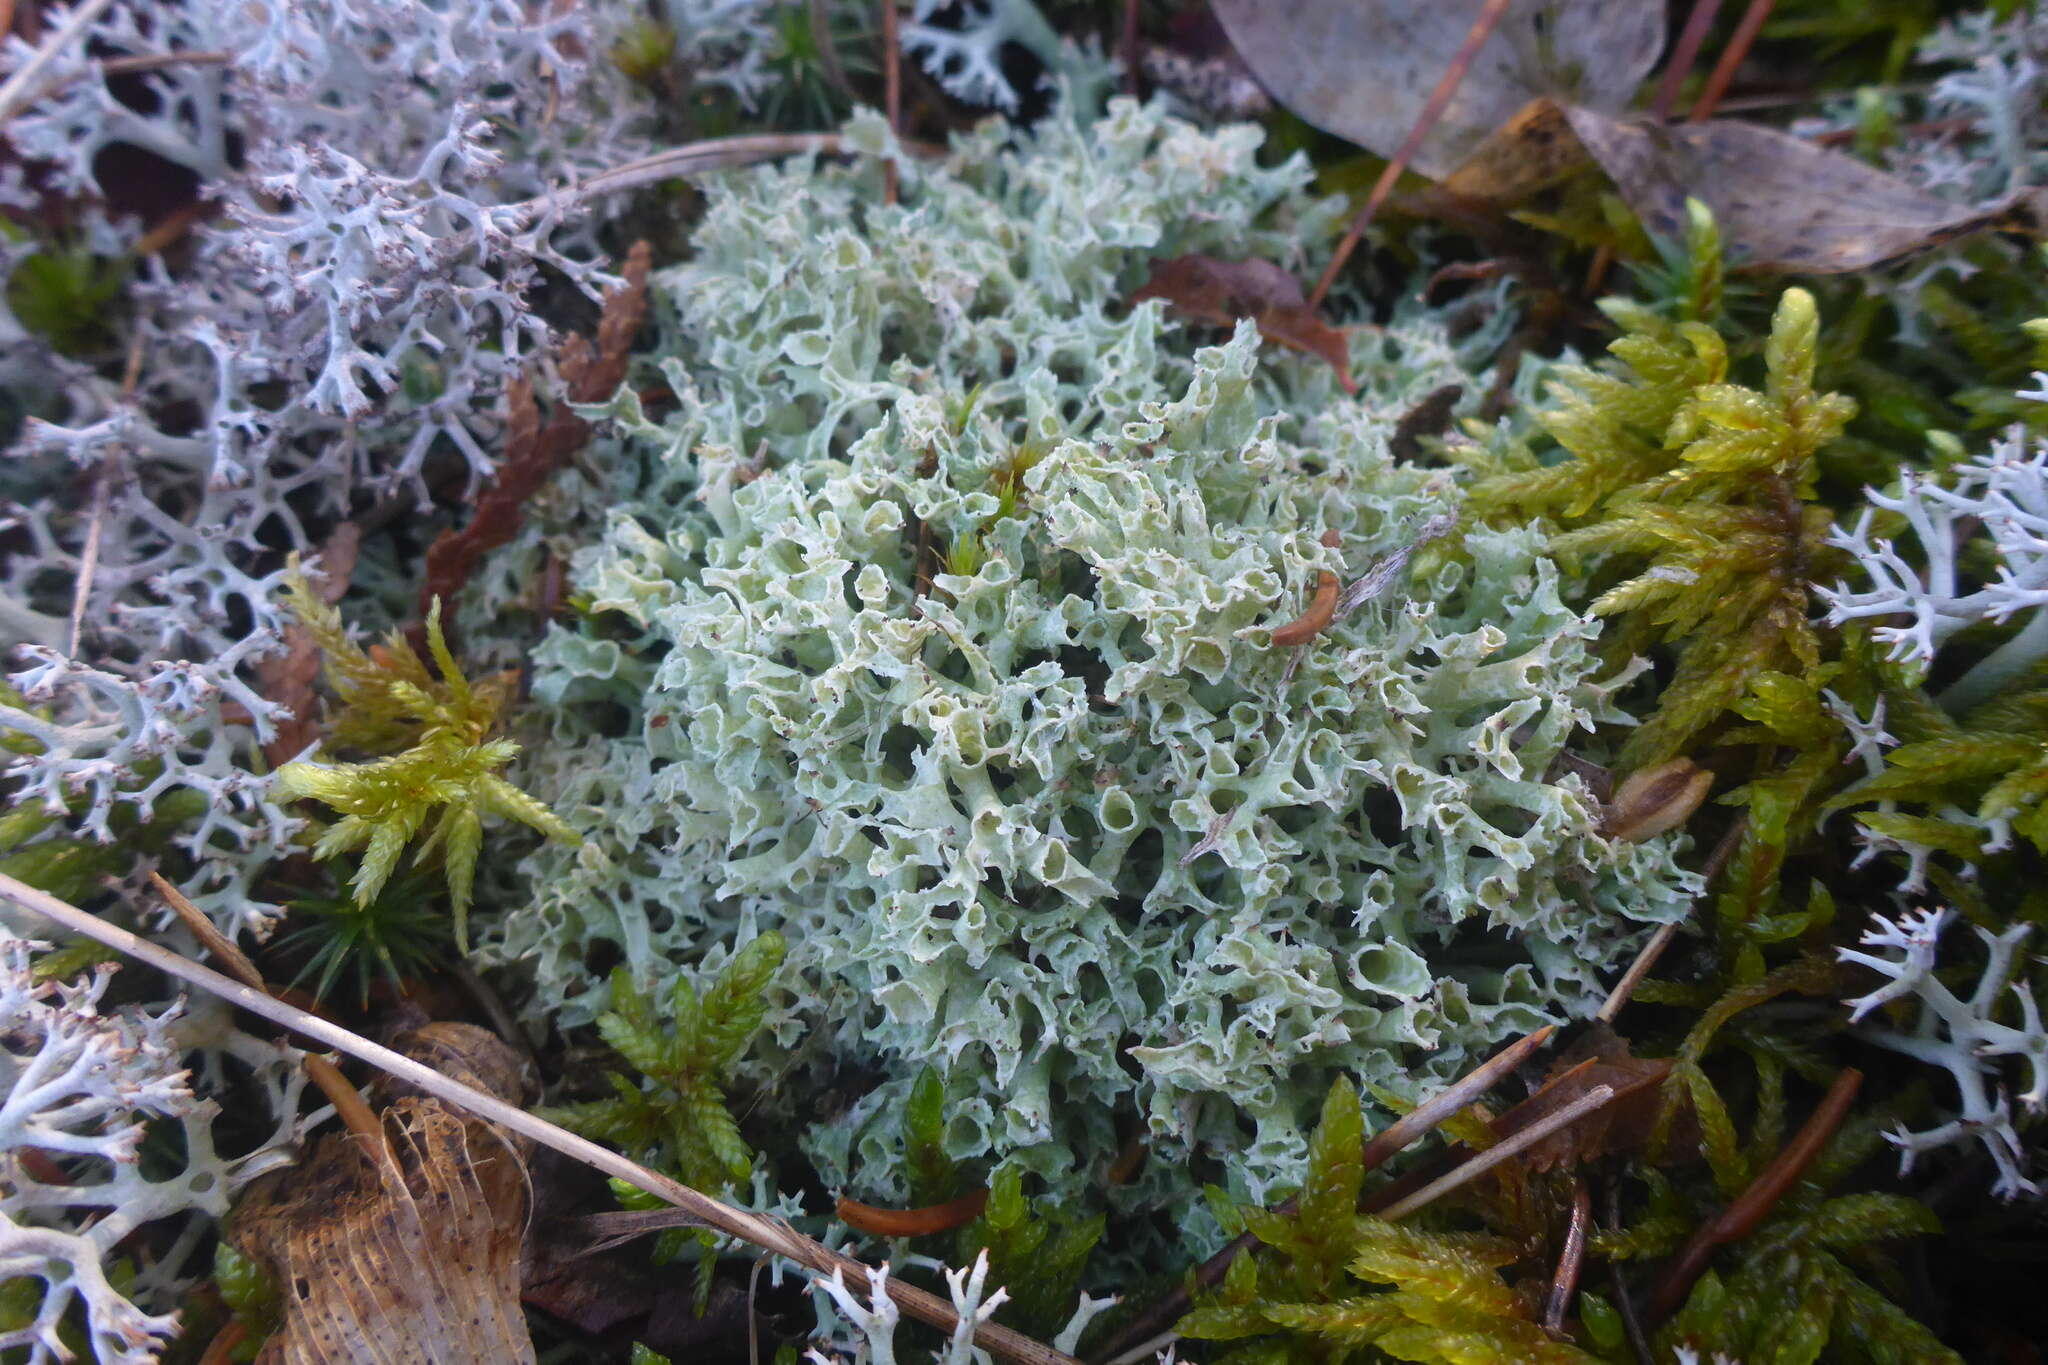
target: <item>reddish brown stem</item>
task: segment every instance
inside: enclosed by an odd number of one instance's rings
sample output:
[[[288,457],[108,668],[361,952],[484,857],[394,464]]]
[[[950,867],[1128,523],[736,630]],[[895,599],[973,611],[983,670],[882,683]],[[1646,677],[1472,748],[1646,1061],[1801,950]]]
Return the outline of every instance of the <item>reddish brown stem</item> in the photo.
[[[1842,1072],[1800,1131],[1724,1212],[1697,1230],[1680,1251],[1658,1284],[1649,1309],[1653,1324],[1664,1319],[1682,1304],[1717,1248],[1749,1235],[1806,1171],[1844,1119],[1861,1083],[1861,1073],[1853,1068]]]
[[[881,28],[884,53],[884,113],[892,133],[901,136],[901,61],[896,0],[882,0]],[[899,190],[898,170],[893,157],[883,164],[885,203],[893,205],[897,202]]]
[[[1574,1297],[1583,1264],[1591,1218],[1591,1198],[1583,1178],[1573,1180],[1573,1202],[1564,1245],[1545,1306],[1544,1327],[1553,1334],[1562,1334],[1564,1321]]]
[[[1688,121],[1697,122],[1711,117],[1774,7],[1775,0],[1752,0],[1750,5],[1710,76],[1704,89],[1688,115]]]
[[[1375,184],[1364,206],[1353,220],[1306,304],[1311,311],[1319,308],[1342,267],[1414,155],[1451,100],[1479,50],[1505,12],[1511,0],[1490,0],[1479,14],[1404,141]]]
[[[988,1202],[989,1192],[984,1188],[944,1203],[905,1210],[881,1208],[842,1197],[836,1201],[835,1214],[840,1221],[857,1230],[872,1235],[890,1237],[910,1237],[945,1231],[963,1226],[981,1215]]]
[[[234,1359],[235,1352],[247,1338],[248,1328],[241,1320],[233,1319],[223,1326],[210,1343],[197,1365],[226,1365]]]
[[[1691,72],[1705,38],[1720,8],[1722,0],[1696,0],[1669,59],[1652,106],[1652,117],[1660,122],[1665,121],[1675,107],[1679,90],[1684,80]]]

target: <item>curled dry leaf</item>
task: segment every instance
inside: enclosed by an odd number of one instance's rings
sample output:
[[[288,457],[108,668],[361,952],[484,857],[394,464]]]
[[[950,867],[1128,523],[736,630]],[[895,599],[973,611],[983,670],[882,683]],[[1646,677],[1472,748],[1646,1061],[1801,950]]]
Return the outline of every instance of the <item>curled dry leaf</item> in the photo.
[[[989,1193],[985,1187],[944,1203],[909,1209],[891,1209],[866,1204],[843,1197],[836,1199],[835,1214],[838,1220],[859,1231],[878,1236],[903,1237],[926,1235],[965,1226],[981,1215],[988,1203]]]
[[[421,615],[427,614],[435,598],[453,602],[486,552],[510,541],[523,522],[524,504],[587,442],[593,427],[570,410],[569,403],[597,403],[609,398],[623,380],[631,355],[631,344],[646,315],[647,276],[651,263],[651,247],[643,240],[632,247],[622,270],[623,285],[607,292],[595,345],[572,333],[559,348],[558,369],[565,383],[567,402],[557,404],[543,425],[529,379],[521,375],[508,384],[505,451],[494,481],[479,495],[471,521],[462,530],[444,529],[428,549],[420,600]]]
[[[1731,265],[1754,270],[1837,273],[1861,270],[1987,227],[2038,232],[2041,215],[2036,200],[2022,196],[1989,211],[1938,199],[1846,155],[1769,128],[1733,120],[1671,125],[1615,118],[1596,110],[1543,98],[1523,107],[1439,186],[1456,197],[1509,206],[1591,165],[1604,172],[1649,232],[1675,238],[1683,236],[1686,198],[1698,198],[1712,210]]]
[[[439,1363],[532,1361],[535,1355],[520,1302],[521,1245],[528,1217],[527,1142],[415,1092],[392,1098],[380,1113],[385,1150],[372,1156],[349,1134],[333,1134],[317,1144],[299,1166],[260,1180],[245,1194],[228,1229],[230,1243],[264,1267],[280,1289],[284,1322],[257,1359],[265,1365],[338,1365],[359,1361]],[[399,1042],[400,1050],[515,1104],[523,1100],[520,1057],[485,1030],[466,1024],[432,1024]]]
[[[1300,616],[1272,631],[1271,642],[1275,647],[1289,647],[1307,643],[1329,625],[1335,617],[1340,583],[1335,574],[1326,570],[1320,572],[1317,589],[1310,604]]]
[[[1273,97],[1307,122],[1388,157],[1401,145],[1483,7],[1486,0],[1214,0],[1213,7],[1239,52]],[[1664,39],[1664,6],[1636,0],[1518,0],[1477,55],[1455,97],[1409,161],[1414,169],[1433,178],[1444,176],[1530,100],[1542,95],[1595,109],[1622,109],[1654,65]]]
[[[1356,390],[1349,371],[1348,342],[1343,331],[1323,321],[1307,304],[1299,283],[1283,269],[1265,260],[1222,261],[1196,253],[1156,262],[1148,281],[1130,297],[1133,305],[1155,297],[1165,300],[1176,312],[1195,321],[1229,327],[1241,318],[1251,318],[1265,339],[1320,358],[1332,366],[1347,394]]]

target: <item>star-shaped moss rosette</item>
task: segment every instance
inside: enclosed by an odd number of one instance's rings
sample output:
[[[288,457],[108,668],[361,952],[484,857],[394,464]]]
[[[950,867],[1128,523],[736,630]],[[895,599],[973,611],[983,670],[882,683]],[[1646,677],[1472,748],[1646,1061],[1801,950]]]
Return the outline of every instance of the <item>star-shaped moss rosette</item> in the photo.
[[[350,883],[356,905],[368,908],[389,881],[406,846],[425,828],[427,836],[414,855],[418,866],[438,852],[448,885],[458,948],[466,952],[466,918],[487,814],[516,821],[574,844],[580,837],[550,810],[499,775],[521,749],[513,740],[491,737],[512,687],[508,674],[472,686],[453,658],[441,626],[438,598],[427,618],[426,635],[438,678],[398,630],[367,651],[350,639],[336,610],[313,594],[302,575],[294,574],[287,584],[290,608],[323,652],[325,678],[341,705],[330,726],[335,742],[369,750],[399,750],[368,762],[330,764],[302,760],[284,765],[276,775],[281,799],[316,799],[342,815],[320,838],[313,855],[321,860],[360,850],[363,854]]]

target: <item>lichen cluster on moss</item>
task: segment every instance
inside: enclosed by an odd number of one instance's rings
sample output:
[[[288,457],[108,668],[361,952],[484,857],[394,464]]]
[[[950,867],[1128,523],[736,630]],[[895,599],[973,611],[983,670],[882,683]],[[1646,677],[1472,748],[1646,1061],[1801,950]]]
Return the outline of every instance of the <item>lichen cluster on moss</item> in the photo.
[[[907,177],[901,204],[884,205],[876,166],[799,165],[729,176],[713,191],[691,261],[658,274],[660,368],[675,402],[651,413],[630,387],[607,410],[621,435],[555,504],[605,510],[603,535],[574,559],[582,617],[539,647],[525,781],[585,834],[581,849],[543,849],[528,864],[529,905],[505,918],[493,950],[531,965],[541,1006],[571,1025],[604,1009],[605,985],[587,964],[610,954],[643,981],[716,968],[726,945],[775,928],[790,945],[758,1077],[792,1065],[853,1092],[850,1108],[821,1115],[785,1074],[775,1096],[828,1182],[897,1194],[900,1102],[926,1062],[946,1075],[952,1155],[1020,1162],[1062,1195],[1083,1191],[1137,1113],[1159,1158],[1119,1200],[1191,1208],[1201,1179],[1226,1173],[1251,1198],[1298,1173],[1305,1123],[1338,1070],[1408,1093],[1541,1022],[1589,1012],[1605,970],[1685,905],[1690,886],[1667,845],[1610,842],[1579,779],[1549,772],[1566,741],[1618,715],[1585,618],[1563,605],[1534,531],[1478,529],[1418,556],[1410,577],[1291,656],[1270,641],[1323,569],[1357,575],[1458,499],[1445,473],[1392,460],[1386,444],[1402,411],[1446,381],[1472,381],[1441,325],[1422,316],[1354,333],[1355,400],[1315,361],[1262,347],[1249,325],[1210,348],[1152,304],[1121,305],[1158,257],[1197,251],[1298,263],[1331,237],[1332,211],[1303,197],[1304,165],[1258,166],[1255,129],[1205,132],[1120,102],[1086,129],[1055,120],[1010,150],[987,131]],[[947,550],[972,537],[980,546],[973,574],[946,573]]]

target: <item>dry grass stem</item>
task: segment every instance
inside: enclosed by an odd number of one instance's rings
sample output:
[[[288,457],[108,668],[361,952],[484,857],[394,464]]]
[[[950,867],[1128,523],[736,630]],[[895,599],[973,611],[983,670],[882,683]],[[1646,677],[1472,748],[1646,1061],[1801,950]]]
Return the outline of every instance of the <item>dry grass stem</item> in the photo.
[[[1600,1108],[1615,1098],[1616,1090],[1603,1084],[1592,1089],[1579,1099],[1472,1158],[1445,1175],[1384,1209],[1379,1216],[1390,1221],[1405,1216],[1462,1186],[1552,1134]]]
[[[252,961],[205,916],[181,891],[153,870],[149,875],[150,882],[181,921],[234,977],[249,987],[269,995],[271,991]],[[373,1110],[335,1065],[322,1056],[308,1054],[301,1061],[308,1076],[326,1097],[347,1129],[366,1144],[366,1151],[382,1151],[384,1143],[383,1128]]]

